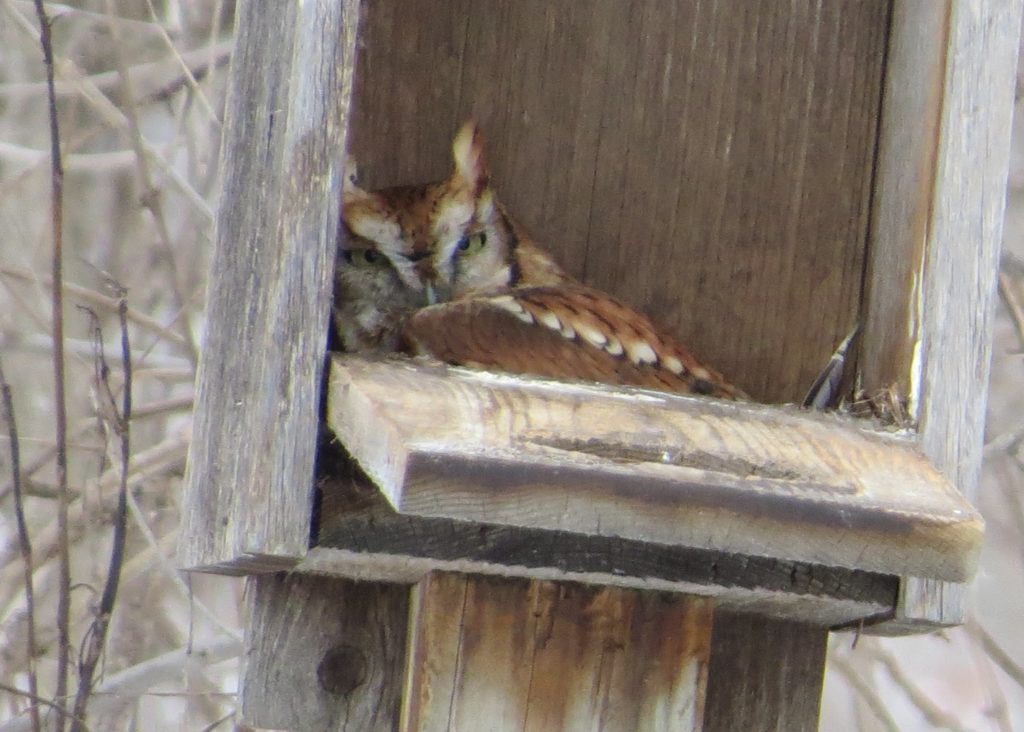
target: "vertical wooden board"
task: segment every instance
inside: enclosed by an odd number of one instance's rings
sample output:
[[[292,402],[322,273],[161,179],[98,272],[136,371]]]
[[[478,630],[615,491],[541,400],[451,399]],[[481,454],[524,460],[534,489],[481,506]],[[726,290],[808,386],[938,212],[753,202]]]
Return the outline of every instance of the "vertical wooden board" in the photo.
[[[245,3],[240,9],[226,113],[222,164],[224,180],[218,213],[217,236],[208,292],[206,332],[198,377],[195,419],[188,466],[179,561],[187,568],[264,571],[288,566],[304,554],[308,543],[316,427],[334,258],[342,159],[345,144],[358,7],[358,0],[322,0],[266,7]]]
[[[486,729],[491,730],[701,730],[711,623],[711,601],[706,599],[609,588],[594,588],[562,583],[490,579],[434,573],[421,582],[415,590],[402,730]]]
[[[954,0],[952,4],[934,196],[921,290],[922,334],[917,362],[919,383],[917,397],[921,447],[936,466],[970,498],[975,489],[981,462],[991,348],[995,287],[1001,239],[1021,17],[1021,0]]]
[[[826,628],[735,613],[717,612],[714,622],[704,732],[733,732],[737,730],[756,730],[760,732],[813,732],[817,731],[828,632]]]
[[[949,31],[950,0],[895,0],[893,6],[880,126],[870,238],[858,366],[863,388],[870,394],[895,385],[902,396],[910,395],[913,349],[920,335],[918,317],[919,281],[931,213]]]
[[[939,8],[922,0],[900,0],[895,7],[894,24],[893,64],[901,58],[909,67],[889,72],[887,99],[898,94],[906,116],[921,115],[924,125],[899,132],[899,109],[887,112],[882,131],[881,152],[898,146],[907,157],[902,171],[894,172],[895,158],[880,166],[879,195],[892,194],[892,201],[879,200],[877,210],[911,218],[877,222],[873,244],[907,252],[916,282],[908,301],[912,354],[879,337],[878,328],[899,328],[899,298],[891,315],[881,307],[890,305],[873,287],[881,277],[873,274],[869,291],[869,337],[863,367],[867,386],[884,386],[869,379],[899,375],[900,360],[910,358],[908,365],[921,448],[935,466],[969,498],[974,494],[981,465],[992,336],[992,322],[1001,238],[1020,32],[1021,0],[950,0]],[[967,587],[903,576],[896,617],[872,630],[883,635],[913,632],[923,623],[958,624],[966,617]],[[942,64],[929,60],[940,27]],[[929,121],[931,100],[938,93],[942,102],[935,121]],[[886,272],[884,257],[873,255],[872,271]],[[907,263],[890,268],[887,276],[904,277]],[[926,236],[923,246],[916,240],[901,243],[890,238]],[[914,171],[933,160],[934,170]],[[930,89],[939,70],[939,92]],[[927,187],[924,198],[913,186]],[[898,41],[902,38],[908,47],[900,51]],[[948,17],[931,17],[948,9]]]
[[[530,232],[553,249],[575,274],[642,307],[760,399],[798,399],[856,316],[859,304],[890,1],[838,3],[822,0],[623,3],[613,0],[549,3],[538,0],[496,0],[489,3],[374,0],[365,9],[351,142],[370,186],[422,181],[448,174],[450,137],[460,120],[473,114],[483,123],[498,192]]]
[[[304,730],[366,732],[392,732],[398,721],[408,613],[408,587],[317,576],[277,573],[248,579],[249,621],[246,628],[246,656],[241,691],[242,716],[249,725],[300,732]]]

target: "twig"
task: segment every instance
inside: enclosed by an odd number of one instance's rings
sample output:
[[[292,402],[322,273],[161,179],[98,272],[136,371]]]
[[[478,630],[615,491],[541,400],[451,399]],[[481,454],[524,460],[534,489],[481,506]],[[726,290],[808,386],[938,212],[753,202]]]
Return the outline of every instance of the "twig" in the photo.
[[[221,122],[203,91],[199,86],[196,78],[186,61],[184,60],[162,24],[154,22],[156,28],[167,48],[177,61],[184,78],[184,82],[199,101],[200,105],[212,121],[220,128]],[[145,0],[152,17],[156,20],[157,14],[151,0]],[[135,100],[129,97],[128,103],[133,104]],[[126,74],[128,66],[124,67]]]
[[[51,221],[53,233],[52,276],[52,310],[54,349],[53,360],[55,384],[55,412],[57,455],[57,480],[61,493],[57,506],[58,526],[60,537],[59,555],[60,571],[60,586],[57,612],[58,650],[56,698],[64,699],[67,693],[70,643],[70,559],[68,543],[68,509],[69,505],[66,442],[67,421],[63,343],[63,179],[54,77],[54,65],[50,22],[43,5],[43,0],[35,0],[35,7],[40,26],[40,43],[42,48],[46,73],[51,145]],[[61,707],[57,712],[56,726],[59,731],[66,728],[66,711]]]
[[[133,410],[131,417],[133,421],[170,412],[185,410],[189,409],[193,402],[193,396],[185,396],[146,404]],[[56,445],[47,448],[38,455],[27,465],[22,468],[22,480],[29,478],[48,464],[56,453]],[[94,422],[91,418],[77,424],[69,439],[69,444],[73,444],[85,435],[94,427]],[[0,486],[0,501],[13,491],[13,483],[9,482]],[[4,566],[6,558],[2,550],[0,550],[0,566]],[[178,440],[174,440],[172,444],[179,445],[175,450],[182,450]],[[56,497],[43,490],[44,497]],[[76,492],[71,490],[70,495],[74,497]],[[166,443],[161,443],[158,448],[164,447]],[[132,465],[137,470],[140,465]]]
[[[108,297],[88,288],[69,283],[63,283],[64,291],[79,298],[84,302],[92,306],[115,312],[118,306],[116,299]],[[155,319],[149,316],[130,309],[128,313],[128,318],[135,323],[150,330],[162,337],[180,346],[187,346],[184,337],[172,331]],[[52,280],[48,278],[39,278],[29,271],[7,266],[0,266],[0,275],[12,277],[30,283],[38,283],[44,286],[52,286]]]
[[[983,713],[998,726],[1001,732],[1013,732],[1013,726],[1009,716],[1008,703],[1006,697],[993,669],[995,664],[993,660],[977,642],[968,642],[966,649],[975,667],[978,679],[986,697],[986,702]]]
[[[190,320],[185,310],[185,299],[182,293],[180,275],[160,195],[153,182],[136,109],[136,100],[129,69],[120,48],[120,31],[112,24],[110,30],[113,40],[113,51],[117,67],[121,76],[124,113],[127,123],[127,130],[133,147],[136,151],[139,183],[143,191],[141,198],[142,204],[151,214],[170,269],[171,292],[175,300],[175,309],[182,313],[181,332],[187,347],[187,353],[194,367],[198,365],[198,348],[192,333]],[[112,9],[113,0],[107,0],[107,6]]]
[[[231,720],[235,717],[236,713],[237,712],[233,711],[214,721],[205,727],[201,732],[211,732],[224,723]]]
[[[999,293],[1004,301],[1013,320],[1020,340],[1024,343],[1024,308],[1014,289],[1014,284],[1009,275],[1001,270],[998,275],[998,285]]]
[[[967,732],[957,719],[940,708],[923,692],[914,684],[892,654],[878,645],[874,645],[870,654],[884,666],[895,683],[934,728],[951,730],[955,732]]]
[[[120,476],[117,507],[114,519],[113,538],[108,571],[96,618],[85,642],[84,657],[79,665],[79,684],[75,701],[71,732],[78,732],[81,728],[79,721],[85,717],[88,700],[92,691],[96,666],[104,648],[117,595],[124,558],[127,526],[127,501],[130,452],[130,421],[132,410],[131,352],[128,334],[126,290],[119,283],[111,283],[118,292],[118,311],[121,339],[122,368],[124,381],[120,414],[115,407],[111,419],[114,429],[120,438]],[[102,347],[102,336],[95,313],[91,313],[98,344],[97,360],[98,378],[96,387],[105,391],[101,399],[114,400],[109,383],[109,373]]]
[[[28,698],[37,705],[43,705],[58,711],[60,715],[66,716],[70,716],[71,712],[65,707],[53,701],[32,694],[16,687],[0,682],[0,690],[7,692],[14,695],[23,696]],[[16,718],[12,723],[6,724],[0,727],[0,732],[8,732],[9,729],[22,729],[18,723],[22,721]]]
[[[134,64],[132,68],[133,75],[140,87],[139,92],[142,101],[165,101],[184,86],[185,82],[178,70],[180,63],[179,58],[165,58],[155,61]],[[196,80],[200,81],[212,71],[221,68],[229,61],[234,39],[219,40],[219,33],[208,45],[180,53],[180,59],[184,60]],[[0,84],[0,98],[11,100],[37,97],[45,92],[45,83],[11,81]],[[115,70],[89,74],[83,78],[86,82],[105,92],[116,88],[120,83],[119,73]],[[75,84],[59,80],[55,83],[58,97],[65,97],[79,94],[81,88]]]
[[[1015,661],[980,624],[976,619],[971,619],[967,625],[968,633],[977,640],[988,656],[1020,687],[1024,689],[1024,668]]]
[[[62,68],[62,75],[77,88],[83,100],[99,113],[105,123],[116,129],[131,131],[128,119],[96,86],[69,61]],[[160,169],[182,194],[206,220],[212,223],[214,219],[214,213],[210,206],[189,183],[156,149],[151,143],[142,138],[142,148],[150,161]],[[7,0],[5,6],[11,11],[12,17],[19,20],[18,27],[24,30],[20,15],[10,5],[11,0]]]
[[[848,659],[832,653],[829,660],[832,667],[843,676],[853,689],[857,693],[887,732],[899,732],[899,727],[888,711],[884,702],[877,693],[860,675]]]
[[[227,637],[214,640],[190,652],[182,647],[142,662],[111,675],[97,687],[89,705],[90,713],[99,716],[115,710],[127,699],[140,696],[149,689],[159,684],[175,681],[181,674],[186,664],[192,661],[204,661],[208,666],[239,656],[242,651],[242,643],[238,638]],[[26,732],[31,728],[19,719],[0,726],[0,732]],[[44,705],[56,706],[43,700]],[[11,689],[15,693],[19,692],[15,689]]]
[[[24,564],[24,575],[27,621],[26,645],[29,691],[31,700],[30,713],[34,732],[39,732],[41,723],[38,705],[38,680],[36,660],[35,609],[32,574],[32,548],[27,524],[25,519],[20,470],[20,452],[12,394],[0,363],[0,393],[2,397],[4,413],[9,435],[12,478],[16,519],[22,559]]]

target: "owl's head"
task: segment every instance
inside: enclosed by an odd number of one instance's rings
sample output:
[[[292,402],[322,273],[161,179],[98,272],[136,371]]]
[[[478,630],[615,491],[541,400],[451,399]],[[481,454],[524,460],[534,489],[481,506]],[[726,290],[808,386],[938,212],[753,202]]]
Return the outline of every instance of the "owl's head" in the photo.
[[[408,311],[460,296],[473,291],[490,290],[511,284],[516,277],[513,252],[517,242],[513,228],[490,187],[481,136],[475,122],[469,120],[456,134],[453,144],[453,171],[447,179],[434,183],[366,191],[347,178],[342,198],[342,219],[345,230],[338,253],[335,290],[336,320],[347,350],[393,350],[393,326]]]

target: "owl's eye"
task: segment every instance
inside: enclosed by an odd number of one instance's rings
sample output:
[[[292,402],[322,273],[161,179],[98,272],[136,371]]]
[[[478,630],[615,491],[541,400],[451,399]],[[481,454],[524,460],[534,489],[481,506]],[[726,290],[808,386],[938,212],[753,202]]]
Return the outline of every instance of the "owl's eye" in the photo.
[[[478,232],[467,236],[460,240],[458,244],[458,255],[471,255],[477,253],[483,249],[486,243],[486,234],[483,232]]]
[[[353,249],[344,251],[345,260],[354,267],[359,268],[364,268],[380,266],[386,263],[386,258],[376,250],[372,249]]]

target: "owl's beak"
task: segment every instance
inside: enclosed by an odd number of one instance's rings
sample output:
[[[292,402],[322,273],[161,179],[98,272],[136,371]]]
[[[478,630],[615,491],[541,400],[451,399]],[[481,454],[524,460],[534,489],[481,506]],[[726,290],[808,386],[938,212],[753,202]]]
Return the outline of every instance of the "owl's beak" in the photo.
[[[428,280],[424,281],[424,297],[428,306],[446,302],[451,299],[451,290],[446,284]]]

